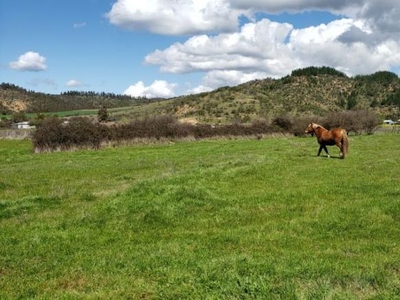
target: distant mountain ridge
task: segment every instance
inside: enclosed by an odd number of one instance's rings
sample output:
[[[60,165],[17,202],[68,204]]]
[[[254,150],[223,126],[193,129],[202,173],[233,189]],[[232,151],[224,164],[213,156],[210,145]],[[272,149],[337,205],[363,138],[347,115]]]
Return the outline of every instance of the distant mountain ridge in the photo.
[[[102,93],[72,91],[58,95],[53,95],[31,92],[15,85],[4,83],[0,85],[0,113],[12,113],[17,111],[32,112],[49,112],[85,109],[98,109],[102,107],[134,107],[125,114],[135,117],[143,116],[143,108],[147,106],[146,115],[172,114],[180,119],[203,123],[223,123],[235,121],[248,122],[255,119],[266,118],[282,115],[297,116],[324,115],[330,112],[354,109],[366,109],[373,110],[385,117],[398,117],[400,110],[400,80],[396,74],[386,71],[380,71],[370,75],[358,75],[350,78],[341,72],[329,67],[309,67],[302,69],[294,70],[291,74],[279,79],[268,78],[250,81],[233,87],[222,87],[210,92],[164,99],[158,99],[132,98],[128,96]]]

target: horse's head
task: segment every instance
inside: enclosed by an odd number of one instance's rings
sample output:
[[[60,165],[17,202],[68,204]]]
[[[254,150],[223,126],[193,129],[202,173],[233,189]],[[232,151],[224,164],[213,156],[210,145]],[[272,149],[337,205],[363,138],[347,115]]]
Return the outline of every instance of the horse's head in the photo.
[[[310,134],[310,133],[314,133],[315,130],[318,125],[314,123],[310,123],[307,128],[306,127],[305,133]]]

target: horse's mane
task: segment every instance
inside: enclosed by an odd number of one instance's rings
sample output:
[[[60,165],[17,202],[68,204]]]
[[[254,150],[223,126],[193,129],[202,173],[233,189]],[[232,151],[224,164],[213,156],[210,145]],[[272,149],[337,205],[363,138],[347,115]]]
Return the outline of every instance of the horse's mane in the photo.
[[[317,128],[327,129],[322,126],[322,125],[315,123],[312,122],[312,125],[313,129],[319,129]]]

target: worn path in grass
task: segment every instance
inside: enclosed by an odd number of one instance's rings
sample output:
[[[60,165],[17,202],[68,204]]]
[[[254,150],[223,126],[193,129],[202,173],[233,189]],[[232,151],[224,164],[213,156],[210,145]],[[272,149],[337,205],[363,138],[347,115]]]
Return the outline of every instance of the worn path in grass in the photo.
[[[31,154],[28,141],[0,141],[0,298],[81,298],[214,299],[239,298],[362,299],[369,298],[392,299],[400,296],[400,172],[400,134],[387,134],[368,136],[352,136],[349,156],[345,160],[315,156],[318,146],[315,139],[286,137],[256,140],[181,142],[170,144],[60,153]],[[338,157],[338,150],[332,147],[331,153]]]

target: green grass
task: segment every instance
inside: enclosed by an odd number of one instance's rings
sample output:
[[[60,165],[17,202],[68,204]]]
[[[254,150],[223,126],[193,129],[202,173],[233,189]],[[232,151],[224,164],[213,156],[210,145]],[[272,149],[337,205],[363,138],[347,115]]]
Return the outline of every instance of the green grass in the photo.
[[[302,299],[395,299],[400,297],[400,134],[377,134],[372,136],[351,136],[350,153],[345,160],[315,156],[319,147],[314,138],[277,137],[260,140],[237,140],[188,142],[61,153],[32,154],[30,141],[0,141],[0,298],[81,299]],[[330,147],[331,155],[338,157],[338,150]]]

